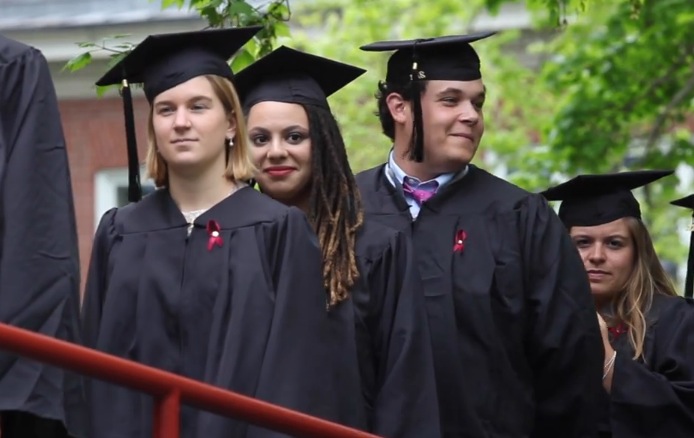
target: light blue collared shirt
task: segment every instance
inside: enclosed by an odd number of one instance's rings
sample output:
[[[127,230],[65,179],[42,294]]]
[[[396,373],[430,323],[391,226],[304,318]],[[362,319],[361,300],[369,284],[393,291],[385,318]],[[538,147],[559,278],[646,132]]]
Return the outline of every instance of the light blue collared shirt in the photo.
[[[407,175],[396,163],[394,159],[394,152],[391,148],[388,161],[385,167],[385,173],[387,178],[391,184],[403,193],[408,204],[411,215],[414,221],[420,212],[420,206],[410,194],[402,192],[402,184],[407,177],[409,182],[414,188],[421,184],[426,184],[436,180],[439,190],[446,184],[452,181],[457,175],[455,172],[442,174],[431,180],[425,181],[421,181],[417,178]],[[462,172],[458,172],[460,177],[467,173],[467,165]]]

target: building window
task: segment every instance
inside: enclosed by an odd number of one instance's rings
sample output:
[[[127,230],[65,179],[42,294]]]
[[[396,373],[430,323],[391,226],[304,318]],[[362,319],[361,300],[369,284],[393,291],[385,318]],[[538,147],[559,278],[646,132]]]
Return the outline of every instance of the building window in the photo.
[[[127,168],[114,168],[112,169],[105,169],[97,172],[95,178],[94,203],[94,211],[95,217],[94,224],[95,230],[98,225],[101,218],[105,212],[114,207],[122,207],[128,203],[127,195],[128,177],[128,173]],[[144,177],[146,172],[143,167],[140,171],[143,196],[152,192],[156,189],[152,180]]]
[[[116,196],[117,206],[120,207],[128,204],[128,193],[127,180],[126,185],[118,186]],[[153,185],[146,185],[142,184],[142,192],[143,196],[144,196],[154,191],[155,189]]]

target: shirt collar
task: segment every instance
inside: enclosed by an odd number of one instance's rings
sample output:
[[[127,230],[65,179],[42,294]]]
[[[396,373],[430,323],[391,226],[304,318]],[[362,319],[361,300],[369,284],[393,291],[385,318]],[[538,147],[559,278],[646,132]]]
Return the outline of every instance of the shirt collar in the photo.
[[[407,177],[419,184],[423,184],[432,181],[437,181],[439,189],[449,182],[456,176],[456,172],[446,173],[442,174],[431,180],[425,181],[421,181],[417,178],[407,175],[397,164],[394,159],[394,151],[392,148],[389,154],[388,165],[394,177],[395,177],[399,185],[403,184],[405,177]],[[465,174],[467,171],[467,165],[462,173]]]

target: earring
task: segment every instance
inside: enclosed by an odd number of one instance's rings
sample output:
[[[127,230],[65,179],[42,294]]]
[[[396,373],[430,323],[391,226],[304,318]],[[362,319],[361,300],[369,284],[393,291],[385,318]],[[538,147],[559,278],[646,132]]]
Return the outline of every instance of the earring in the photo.
[[[226,139],[227,141],[227,146],[230,148],[234,146],[234,143],[233,138],[228,138]]]

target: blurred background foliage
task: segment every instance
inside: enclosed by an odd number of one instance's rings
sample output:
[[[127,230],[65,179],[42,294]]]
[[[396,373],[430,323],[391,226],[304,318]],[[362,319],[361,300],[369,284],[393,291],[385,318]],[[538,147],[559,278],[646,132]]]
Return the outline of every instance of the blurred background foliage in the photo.
[[[594,173],[644,169],[677,169],[677,174],[636,192],[662,262],[682,265],[686,259],[686,244],[691,213],[668,205],[670,201],[692,191],[694,147],[694,2],[690,0],[527,0],[523,9],[531,15],[530,27],[502,31],[496,36],[474,44],[480,55],[488,94],[485,116],[487,128],[475,163],[531,191],[538,191],[581,173]],[[378,81],[384,77],[387,54],[360,52],[359,46],[376,40],[417,38],[478,31],[481,17],[493,17],[506,5],[519,2],[508,0],[466,0],[461,8],[460,0],[387,0],[274,0],[263,3],[234,0],[160,0],[164,8],[193,8],[213,27],[260,24],[264,28],[230,63],[235,72],[282,44],[366,68],[369,72],[330,98],[331,106],[343,130],[354,172],[382,163],[391,145],[379,129],[374,96]],[[106,49],[103,43],[82,43],[86,51],[68,64],[69,69],[78,69],[89,63],[91,51]],[[116,46],[109,47],[116,59],[131,46],[118,35]]]

